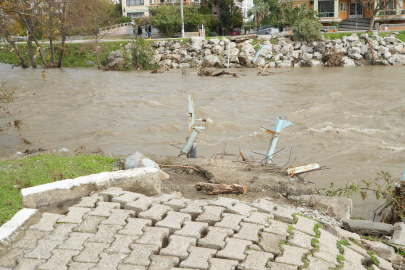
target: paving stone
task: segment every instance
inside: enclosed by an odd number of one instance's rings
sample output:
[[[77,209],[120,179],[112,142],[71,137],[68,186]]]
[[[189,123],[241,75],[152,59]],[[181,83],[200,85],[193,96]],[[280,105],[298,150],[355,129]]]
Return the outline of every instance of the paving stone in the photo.
[[[82,223],[77,227],[73,229],[74,232],[89,233],[96,233],[98,225],[103,221],[107,219],[106,217],[96,216],[92,216],[86,215],[84,218]]]
[[[180,261],[179,258],[171,256],[151,255],[151,263],[149,267],[148,266],[148,270],[168,270],[172,269],[172,267],[178,266]]]
[[[150,209],[144,212],[139,213],[138,216],[140,218],[148,219],[152,220],[152,223],[153,225],[162,220],[170,210],[171,211],[173,210],[169,207],[164,205],[154,203]]]
[[[242,222],[240,231],[236,234],[234,235],[234,239],[235,238],[252,241],[255,242],[259,241],[259,237],[258,234],[260,230],[264,228],[264,226],[259,224],[249,223],[243,223]]]
[[[117,197],[112,198],[112,202],[120,203],[121,207],[121,209],[124,209],[127,203],[131,203],[141,198],[143,198],[146,196],[142,194],[125,191],[123,191],[125,192],[121,195]]]
[[[291,246],[286,245],[282,245],[283,250],[283,254],[275,259],[275,262],[282,263],[284,263],[299,266],[303,266],[304,264],[302,261],[302,257],[306,252],[307,254],[308,250],[302,248]]]
[[[345,246],[342,246],[342,247],[344,250],[343,255],[346,261],[348,261],[356,265],[362,265],[364,261],[364,257],[358,253],[349,248]]]
[[[80,202],[79,203],[74,206],[76,207],[91,208],[95,208],[96,207],[96,203],[99,201],[99,197],[82,197]]]
[[[111,202],[112,198],[117,197],[118,197],[124,193],[125,192],[121,189],[123,188],[111,187],[106,190],[98,193],[99,195],[99,196],[103,197],[103,201],[106,202]]]
[[[203,238],[198,240],[198,246],[214,249],[222,249],[225,245],[225,238],[228,236],[232,236],[234,232],[231,230],[226,228],[214,227],[210,226],[212,227],[208,227],[208,234]]]
[[[85,263],[75,262],[71,262],[70,261],[68,270],[88,270],[93,268],[96,264],[94,263]]]
[[[201,206],[195,205],[190,205],[190,204],[185,208],[180,210],[180,212],[188,214],[190,214],[192,218],[192,220],[195,220],[203,211]]]
[[[109,244],[103,243],[88,242],[84,243],[85,248],[84,249],[78,256],[74,257],[74,261],[78,262],[89,263],[98,263],[99,259],[99,255],[107,248],[109,247]]]
[[[271,220],[274,219],[274,216],[270,214],[263,213],[257,212],[253,212],[248,218],[244,218],[243,221],[249,223],[254,223],[264,225],[268,225]]]
[[[36,230],[44,231],[48,231],[49,232],[54,230],[54,226],[56,222],[59,218],[64,217],[63,215],[54,214],[48,213],[43,213],[42,217],[39,222],[38,222],[35,224],[30,226],[29,229]]]
[[[191,221],[191,216],[188,214],[171,211],[170,211],[164,219],[156,223],[155,226],[158,227],[168,228],[170,230],[170,234],[173,234],[175,231],[180,230],[184,222],[189,221]]]
[[[69,207],[67,215],[63,217],[58,219],[58,222],[65,223],[70,223],[79,224],[82,222],[83,218],[84,215],[92,210],[91,208],[73,207]]]
[[[263,229],[264,232],[267,232],[279,235],[285,236],[289,236],[288,230],[289,224],[288,224],[274,220],[271,220],[270,223],[269,227]]]
[[[260,199],[259,200],[257,203],[252,203],[251,206],[256,208],[258,212],[261,212],[270,214],[274,214],[275,210],[276,212],[275,207],[279,205],[277,205],[273,203],[266,200]]]
[[[129,217],[133,217],[135,216],[135,212],[131,210],[117,209],[113,209],[112,208],[110,217],[106,220],[102,221],[101,224],[108,225],[120,225],[124,226],[128,223],[126,221]]]
[[[48,236],[49,232],[45,232],[36,230],[26,230],[24,236],[12,246],[14,247],[28,249],[34,249],[38,240],[43,239],[47,234]]]
[[[120,270],[146,270],[147,268],[143,266],[140,266],[128,264],[122,264],[120,265],[119,265],[117,269]]]
[[[255,244],[252,244],[248,246],[248,250],[251,250],[262,251],[262,250],[259,246]]]
[[[229,208],[236,204],[240,202],[239,200],[229,198],[225,197],[218,197],[217,199],[209,202],[209,205],[220,206],[225,208]]]
[[[310,255],[307,256],[309,262],[307,270],[328,270],[331,268],[336,266],[336,265],[325,261],[314,257]]]
[[[103,202],[98,202],[96,208],[87,214],[90,215],[98,216],[109,217],[111,214],[111,210],[114,209],[120,209],[120,205],[119,203]]]
[[[298,247],[305,248],[311,250],[313,249],[313,246],[311,244],[312,239],[313,237],[309,235],[299,231],[295,230],[293,230],[293,234],[292,238],[287,242],[290,244]]]
[[[102,224],[98,226],[98,230],[96,234],[88,239],[87,241],[90,242],[95,242],[106,243],[111,244],[114,240],[114,235],[117,231],[122,229],[123,227],[124,226],[116,225],[102,225]]]
[[[210,258],[209,260],[210,266],[209,270],[234,270],[238,263],[238,261],[234,260],[230,260],[214,258]]]
[[[334,235],[342,239],[342,240],[346,240],[349,241],[351,237],[352,238],[357,239],[355,240],[360,241],[361,237],[358,234],[350,232],[341,228],[337,226],[333,226],[328,224],[325,225],[324,226],[325,230]]]
[[[37,246],[33,251],[28,253],[23,256],[27,258],[42,259],[48,259],[52,256],[51,252],[54,248],[62,243],[62,241],[57,241],[47,240],[41,239],[40,241],[39,239]]]
[[[187,259],[183,261],[180,263],[180,267],[185,268],[187,268],[208,269],[209,265],[208,260],[214,256],[217,252],[217,250],[215,249],[203,248],[199,247],[195,247],[191,246],[188,250],[190,254]]]
[[[174,198],[169,201],[164,203],[164,205],[171,207],[174,211],[179,211],[187,206],[187,202],[190,200],[186,199]]]
[[[394,268],[393,268],[391,263],[384,259],[378,256],[375,256],[375,258],[379,261],[378,268],[382,270],[394,270]]]
[[[234,231],[239,231],[240,229],[239,223],[240,223],[243,218],[245,218],[245,216],[241,215],[225,213],[223,213],[223,217],[221,221],[216,223],[215,224],[216,227],[221,227],[230,229]]]
[[[194,270],[196,269],[188,268],[172,268],[169,270]]]
[[[286,240],[286,236],[277,235],[269,233],[262,232],[261,234],[261,238],[259,244],[258,244],[261,249],[267,252],[269,252],[277,256],[281,254],[281,251],[279,247],[279,243],[284,240]]]
[[[62,270],[67,269],[67,268],[66,264],[70,261],[72,257],[78,255],[80,251],[76,250],[66,250],[54,249],[52,252],[52,256],[46,263],[39,266],[40,269],[47,270]]]
[[[143,266],[147,267],[150,263],[150,261],[149,257],[154,254],[158,254],[160,247],[156,245],[132,244],[134,245],[131,246],[132,250],[132,251],[128,257],[122,263],[129,264]]]
[[[294,229],[301,231],[308,234],[312,236],[315,236],[315,231],[313,230],[315,226],[317,223],[316,221],[309,219],[305,217],[299,216],[301,215],[297,215],[295,216],[299,219],[298,220],[296,224],[293,224]]]
[[[159,203],[164,203],[170,201],[172,199],[179,198],[179,197],[173,194],[162,194],[153,198]]]
[[[57,247],[59,249],[80,250],[84,249],[83,243],[90,237],[94,234],[73,232],[74,233],[70,233],[70,235],[68,239],[62,244]]]
[[[227,238],[225,248],[219,251],[216,256],[218,258],[222,258],[227,259],[236,260],[240,262],[244,260],[246,256],[244,253],[246,249],[246,247],[253,243],[250,241],[238,239],[231,238]]]
[[[319,251],[314,253],[314,257],[316,257],[337,265],[338,263],[336,258],[339,253],[340,253],[337,247],[337,242],[339,239],[335,236],[322,229],[319,229],[320,233],[319,244]]]
[[[271,270],[297,270],[298,268],[297,266],[285,264],[284,263],[268,262],[267,266],[270,267]],[[315,270],[314,268],[313,270]]]
[[[142,197],[135,201],[126,204],[125,209],[131,210],[135,211],[136,215],[137,217],[139,213],[148,210],[152,205],[152,204],[156,202],[156,200],[155,198],[147,197]]]
[[[168,238],[169,234],[169,229],[165,228],[145,227],[143,229],[144,233],[141,237],[140,239],[135,240],[135,243],[139,244],[150,245],[155,245],[159,247],[160,248],[162,248],[163,242]]]
[[[174,234],[177,235],[187,237],[191,237],[199,239],[208,231],[208,223],[197,222],[191,221],[185,221],[181,230],[175,231]]]
[[[95,268],[91,268],[94,270],[109,270],[116,269],[118,265],[127,255],[123,254],[116,253],[114,254],[101,253],[100,256],[101,258],[99,262]]]
[[[344,261],[346,262],[343,262],[343,266],[342,270],[367,270],[364,266],[355,264],[348,261]]]
[[[129,248],[135,241],[138,237],[136,237],[128,235],[123,235],[117,234],[114,236],[115,240],[112,244],[106,251],[106,252],[111,253],[117,253],[128,254],[132,251]]]
[[[129,235],[133,236],[138,237],[142,236],[143,232],[142,229],[146,226],[152,226],[152,221],[148,219],[130,218],[127,219],[127,224],[123,229],[118,231],[119,234]]]
[[[380,268],[379,268],[375,265],[371,265],[371,270],[380,270]]]
[[[45,237],[45,239],[49,240],[58,241],[62,241],[66,240],[69,235],[76,226],[77,228],[77,224],[65,223],[59,223],[61,224],[57,224],[53,232]]]
[[[13,269],[18,270],[34,270],[38,269],[38,266],[45,263],[47,261],[45,260],[36,259],[24,258],[20,258],[19,257],[17,266]],[[9,270],[8,267],[7,270]],[[1,267],[0,269],[2,269]],[[4,269],[6,269],[5,267]]]
[[[247,270],[266,269],[266,266],[269,259],[273,259],[274,255],[270,253],[263,252],[261,251],[249,250],[245,252],[248,255],[246,259],[242,264],[238,265],[238,269],[245,270]]]
[[[15,267],[16,265],[16,260],[22,256],[23,254],[27,252],[27,250],[20,248],[14,248],[9,251],[1,256],[0,257],[0,267]]]
[[[367,250],[361,247],[354,244],[355,243],[348,242],[349,244],[349,248],[350,248],[358,253],[364,257],[365,261],[366,262],[370,261],[372,256],[368,255]]]
[[[231,213],[241,215],[248,216],[254,211],[256,211],[256,209],[246,204],[238,202],[239,203],[237,203],[231,207],[228,207],[228,211]]]
[[[279,221],[291,224],[293,223],[293,218],[292,213],[293,215],[296,211],[292,209],[284,207],[278,206],[273,214],[274,215],[274,219]]]
[[[371,241],[363,239],[360,241],[362,242],[369,245],[373,251],[374,250],[377,254],[377,255],[385,259],[385,260],[392,261],[396,259],[401,259],[398,254],[395,253],[395,249],[392,247],[381,242],[377,241]]]
[[[198,216],[195,221],[202,222],[206,222],[211,226],[212,226],[217,222],[221,221],[222,217],[222,214],[225,209],[226,208],[214,206],[204,206],[203,209],[204,210],[203,213]]]
[[[170,256],[174,256],[178,257],[183,260],[186,259],[189,254],[187,249],[191,246],[195,246],[196,244],[196,239],[194,238],[179,236],[175,235],[171,235],[169,238],[169,245],[165,248],[161,249],[159,254],[161,255]]]

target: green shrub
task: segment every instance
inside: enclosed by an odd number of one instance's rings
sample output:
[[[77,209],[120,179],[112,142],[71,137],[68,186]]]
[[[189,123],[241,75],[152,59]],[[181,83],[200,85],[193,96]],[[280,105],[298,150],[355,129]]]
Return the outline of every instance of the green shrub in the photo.
[[[133,46],[131,50],[132,56],[132,66],[136,68],[140,68],[146,70],[151,70],[155,69],[159,67],[159,65],[153,63],[153,50],[150,49],[150,47],[145,40],[140,38],[141,39],[137,39],[133,42]]]
[[[132,20],[132,18],[130,17],[124,16],[122,16],[118,18],[118,22],[120,23],[124,23],[131,22]]]
[[[209,35],[211,37],[216,37],[219,35],[215,32],[210,32]]]
[[[152,25],[159,29],[160,33],[165,37],[172,37],[177,33],[181,31],[181,18],[180,14],[177,9],[173,6],[160,6],[159,8],[153,7],[150,9],[156,13],[151,20]]]
[[[308,19],[310,18],[305,18],[303,19],[298,21],[294,26],[294,35],[301,41],[311,41],[320,40],[321,36],[321,33],[322,25],[318,20]]]

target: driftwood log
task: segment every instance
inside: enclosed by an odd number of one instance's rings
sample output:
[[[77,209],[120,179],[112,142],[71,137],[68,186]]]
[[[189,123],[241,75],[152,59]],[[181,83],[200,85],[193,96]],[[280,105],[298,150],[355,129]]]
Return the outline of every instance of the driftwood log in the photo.
[[[237,74],[237,73],[228,72],[224,70],[220,71],[216,69],[212,68],[201,68],[198,73],[199,76],[204,76],[215,77],[223,75],[231,75],[234,77],[239,78],[239,76]]]
[[[205,190],[207,194],[211,195],[224,194],[246,194],[247,190],[247,187],[236,184],[229,185],[225,184],[217,184],[209,183],[199,182],[195,184],[195,187],[199,190]]]

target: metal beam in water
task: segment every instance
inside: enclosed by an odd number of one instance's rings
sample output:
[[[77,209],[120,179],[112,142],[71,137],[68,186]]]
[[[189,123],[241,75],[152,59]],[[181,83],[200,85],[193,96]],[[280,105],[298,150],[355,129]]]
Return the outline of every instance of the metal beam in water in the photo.
[[[282,119],[278,117],[273,131],[266,128],[262,127],[260,129],[265,132],[270,134],[274,137],[273,138],[270,142],[268,149],[266,153],[265,163],[270,163],[274,153],[278,140],[279,135],[281,130],[293,124],[293,123],[286,120],[282,120]]]

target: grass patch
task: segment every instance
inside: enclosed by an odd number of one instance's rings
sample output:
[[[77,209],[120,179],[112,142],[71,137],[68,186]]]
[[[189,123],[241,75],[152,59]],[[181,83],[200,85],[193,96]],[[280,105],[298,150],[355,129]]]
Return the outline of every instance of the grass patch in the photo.
[[[117,170],[122,168],[122,162],[112,157],[93,154],[89,155],[79,154],[70,154],[65,155],[52,153],[45,153],[40,155],[30,156],[20,159],[12,159],[0,162],[0,199],[0,226],[2,225],[14,216],[14,214],[23,208],[21,199],[20,188],[24,188],[53,182],[65,179],[69,179],[90,174]]]
[[[359,36],[365,33],[342,33],[337,32],[333,33],[327,33],[322,35],[326,38],[324,39],[332,39],[330,40],[337,39],[342,39],[343,36],[350,36],[353,34],[355,34]],[[395,37],[405,42],[405,31],[392,31],[395,32],[399,32],[399,35],[395,35]],[[379,32],[378,35],[382,37],[387,37],[393,35],[392,32]],[[372,33],[368,33],[370,37],[372,34]]]

